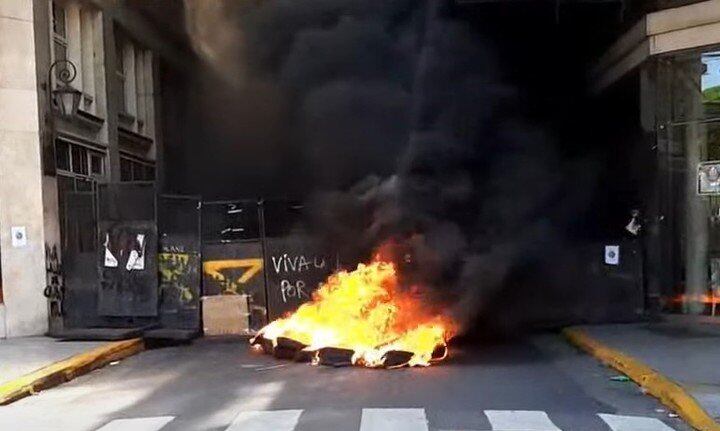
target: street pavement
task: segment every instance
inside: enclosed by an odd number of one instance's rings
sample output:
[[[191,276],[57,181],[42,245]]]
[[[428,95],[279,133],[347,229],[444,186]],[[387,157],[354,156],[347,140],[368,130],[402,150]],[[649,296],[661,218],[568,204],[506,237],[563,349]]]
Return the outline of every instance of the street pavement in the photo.
[[[318,367],[282,361],[251,351],[244,341],[200,339],[191,345],[150,350],[104,369],[98,370],[64,385],[0,408],[0,430],[56,430],[149,431],[153,430],[306,431],[424,431],[428,430],[527,431],[690,431],[689,427],[653,399],[643,394],[634,383],[610,380],[614,373],[568,345],[557,334],[543,334],[503,344],[453,346],[451,358],[441,364],[425,368],[390,370]]]

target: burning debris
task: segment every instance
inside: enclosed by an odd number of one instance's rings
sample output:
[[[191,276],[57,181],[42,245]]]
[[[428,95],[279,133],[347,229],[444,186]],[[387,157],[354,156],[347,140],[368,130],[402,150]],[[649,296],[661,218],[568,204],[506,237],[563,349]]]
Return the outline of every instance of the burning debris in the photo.
[[[291,315],[274,321],[260,330],[250,342],[254,347],[278,358],[300,361],[310,361],[314,364],[337,366],[357,365],[374,368],[395,368],[407,366],[425,366],[445,358],[448,352],[447,343],[456,333],[456,325],[451,319],[432,311],[417,293],[417,289],[404,289],[399,282],[395,265],[377,258],[369,264],[359,264],[355,271],[341,271],[334,274],[316,291],[311,301],[303,305]]]

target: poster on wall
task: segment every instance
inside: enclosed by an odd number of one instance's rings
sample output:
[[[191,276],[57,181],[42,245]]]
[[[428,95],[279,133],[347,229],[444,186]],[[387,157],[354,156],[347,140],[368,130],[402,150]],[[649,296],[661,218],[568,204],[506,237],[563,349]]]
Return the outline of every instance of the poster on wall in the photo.
[[[96,259],[98,264],[99,286],[97,304],[97,313],[102,316],[126,317],[133,316],[156,316],[158,312],[158,274],[157,229],[154,221],[130,221],[126,222],[99,222],[100,246]]]
[[[720,161],[708,161],[699,163],[697,171],[698,193],[700,195],[720,195]]]

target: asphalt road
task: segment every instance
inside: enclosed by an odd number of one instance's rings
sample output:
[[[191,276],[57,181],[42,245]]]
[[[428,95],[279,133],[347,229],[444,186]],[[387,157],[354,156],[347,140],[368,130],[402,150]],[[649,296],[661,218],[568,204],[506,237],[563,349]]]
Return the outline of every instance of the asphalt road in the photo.
[[[145,431],[157,430],[306,431],[409,431],[442,430],[567,431],[690,431],[680,419],[672,417],[653,399],[645,395],[631,382],[610,381],[614,373],[568,345],[557,335],[545,334],[506,344],[454,347],[447,362],[432,367],[394,370],[319,367],[281,361],[252,351],[241,341],[198,340],[191,345],[150,350],[56,388],[0,408],[0,430],[122,430]]]

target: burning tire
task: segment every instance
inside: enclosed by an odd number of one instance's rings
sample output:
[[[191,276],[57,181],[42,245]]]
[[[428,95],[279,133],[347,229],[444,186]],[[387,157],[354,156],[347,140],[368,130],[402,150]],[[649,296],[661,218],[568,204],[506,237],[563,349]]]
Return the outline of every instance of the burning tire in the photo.
[[[448,353],[447,341],[454,335],[456,326],[452,320],[440,314],[433,313],[421,300],[399,288],[396,271],[393,264],[377,260],[369,264],[360,264],[355,271],[341,271],[330,276],[314,294],[312,300],[287,317],[275,320],[260,330],[257,336],[251,340],[251,346],[277,358],[330,366],[343,366],[356,365],[374,368],[398,368],[408,366],[426,366],[444,359]]]

